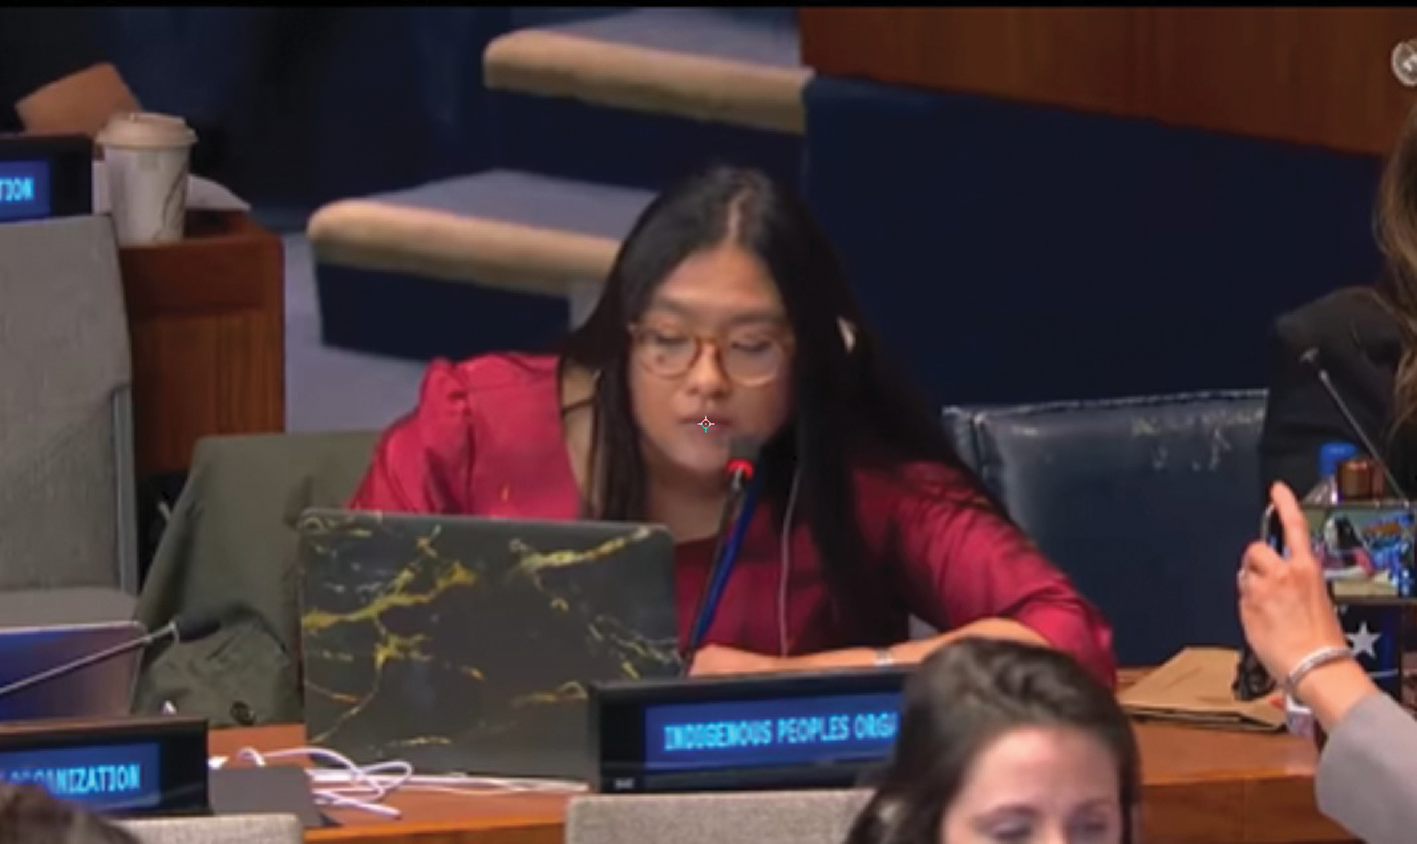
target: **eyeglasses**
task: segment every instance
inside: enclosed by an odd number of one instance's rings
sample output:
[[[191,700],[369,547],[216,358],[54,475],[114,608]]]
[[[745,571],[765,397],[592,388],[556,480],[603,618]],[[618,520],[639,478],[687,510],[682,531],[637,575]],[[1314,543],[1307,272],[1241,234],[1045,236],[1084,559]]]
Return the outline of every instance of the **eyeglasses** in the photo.
[[[698,361],[706,342],[714,347],[720,367],[731,380],[743,386],[761,386],[774,380],[782,371],[789,357],[791,344],[789,340],[755,329],[726,336],[715,334],[696,334],[673,328],[652,327],[634,323],[629,326],[635,359],[647,371],[659,377],[676,378],[685,375]]]

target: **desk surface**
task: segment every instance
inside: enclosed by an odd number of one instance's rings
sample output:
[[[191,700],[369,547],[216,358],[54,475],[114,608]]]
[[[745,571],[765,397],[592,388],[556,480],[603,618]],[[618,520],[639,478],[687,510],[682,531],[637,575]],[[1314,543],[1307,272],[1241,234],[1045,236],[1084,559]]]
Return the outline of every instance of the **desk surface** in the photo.
[[[1286,735],[1262,735],[1158,724],[1138,724],[1145,780],[1146,841],[1155,842],[1270,842],[1274,844],[1311,844],[1352,840],[1318,813],[1313,798],[1313,773],[1317,755],[1310,745]],[[329,810],[344,827],[310,832],[308,841],[325,841],[436,844],[561,844],[568,795],[464,795],[434,792],[409,791],[392,795],[387,802],[403,811],[403,820],[386,820],[358,810]],[[245,745],[268,750],[300,745],[304,732],[299,724],[213,731],[210,746],[214,754],[231,754]]]

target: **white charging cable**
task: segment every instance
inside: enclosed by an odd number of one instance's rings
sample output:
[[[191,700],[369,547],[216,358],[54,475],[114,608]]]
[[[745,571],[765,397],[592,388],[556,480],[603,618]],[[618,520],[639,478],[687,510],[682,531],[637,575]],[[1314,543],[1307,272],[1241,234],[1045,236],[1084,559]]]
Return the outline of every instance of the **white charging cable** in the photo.
[[[471,796],[513,793],[573,793],[587,790],[584,783],[560,780],[483,777],[459,774],[445,775],[416,775],[408,761],[395,760],[364,766],[357,765],[340,753],[323,748],[301,747],[262,752],[246,746],[234,755],[257,766],[265,766],[270,759],[305,757],[316,763],[325,762],[334,765],[306,769],[317,805],[357,809],[392,818],[401,818],[399,809],[381,803],[396,790],[419,790]],[[212,768],[221,768],[227,760],[218,757],[211,760]]]
[[[313,761],[332,762],[343,770],[345,786],[312,788],[312,794],[319,806],[357,809],[392,818],[401,818],[401,812],[395,807],[382,805],[381,801],[405,783],[413,774],[412,766],[402,761],[393,761],[360,767],[338,752],[319,748],[303,747],[264,752],[246,746],[237,752],[236,757],[246,760],[259,767],[266,767],[268,760],[293,757],[306,757]],[[320,784],[317,769],[307,772],[315,786]],[[379,777],[377,774],[395,772],[392,777]]]

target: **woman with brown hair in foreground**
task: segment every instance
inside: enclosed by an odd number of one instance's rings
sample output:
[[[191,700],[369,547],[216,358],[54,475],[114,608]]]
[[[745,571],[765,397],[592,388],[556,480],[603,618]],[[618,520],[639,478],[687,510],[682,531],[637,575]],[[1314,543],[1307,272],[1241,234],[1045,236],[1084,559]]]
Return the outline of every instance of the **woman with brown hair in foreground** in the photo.
[[[40,786],[32,784],[13,784],[0,782],[0,844],[139,844],[138,839],[125,830],[75,804],[56,798]]]
[[[934,652],[910,679],[893,757],[881,776],[875,793],[855,821],[845,844],[970,844],[992,842],[1066,842],[1070,844],[1130,844],[1136,840],[1141,789],[1139,751],[1130,722],[1111,692],[1066,654],[1023,642],[982,639],[961,639]]]

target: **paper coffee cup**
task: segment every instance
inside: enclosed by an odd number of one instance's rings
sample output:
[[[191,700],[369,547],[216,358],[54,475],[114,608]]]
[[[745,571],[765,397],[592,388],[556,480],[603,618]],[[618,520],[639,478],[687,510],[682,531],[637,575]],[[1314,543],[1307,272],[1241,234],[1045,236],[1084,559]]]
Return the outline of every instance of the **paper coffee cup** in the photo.
[[[181,118],[153,113],[131,113],[114,116],[98,135],[97,141],[103,147],[110,208],[118,244],[122,246],[160,244],[180,240],[184,233],[190,151],[197,135]]]

